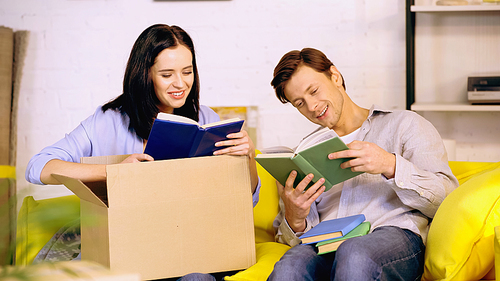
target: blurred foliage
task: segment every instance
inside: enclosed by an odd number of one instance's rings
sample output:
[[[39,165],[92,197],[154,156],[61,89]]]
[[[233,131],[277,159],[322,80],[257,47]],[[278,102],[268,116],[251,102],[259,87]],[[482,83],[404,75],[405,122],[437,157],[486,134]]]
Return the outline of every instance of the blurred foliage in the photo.
[[[13,264],[13,260],[15,247],[14,243],[15,229],[15,216],[16,196],[9,196],[10,189],[15,187],[15,179],[9,178],[2,178],[0,181],[0,266],[5,265]]]

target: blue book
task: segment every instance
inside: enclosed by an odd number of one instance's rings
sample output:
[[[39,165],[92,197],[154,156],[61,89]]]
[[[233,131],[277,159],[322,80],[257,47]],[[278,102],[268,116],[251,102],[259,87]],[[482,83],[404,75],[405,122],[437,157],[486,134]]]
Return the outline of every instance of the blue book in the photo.
[[[178,115],[163,113],[159,113],[153,124],[144,152],[157,160],[184,158],[213,155],[214,152],[222,147],[215,147],[215,143],[227,139],[227,134],[239,132],[243,125],[244,120],[237,118],[233,118],[203,125],[200,125],[195,121],[189,118]]]
[[[322,221],[311,229],[303,234],[299,237],[303,244],[311,244],[336,238],[342,237],[351,231],[366,220],[364,214],[360,214],[346,217],[329,220]]]

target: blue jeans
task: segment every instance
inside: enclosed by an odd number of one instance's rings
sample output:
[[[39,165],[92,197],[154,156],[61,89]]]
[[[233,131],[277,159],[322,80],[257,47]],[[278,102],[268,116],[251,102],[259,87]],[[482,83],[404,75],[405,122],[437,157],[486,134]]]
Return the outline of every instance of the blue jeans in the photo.
[[[392,226],[384,226],[375,229],[372,233],[359,237],[348,239],[340,245],[336,252],[324,255],[318,255],[315,245],[298,245],[289,249],[276,264],[273,271],[267,280],[278,280],[282,281],[301,280],[354,280],[358,281],[369,280],[419,280],[423,272],[425,246],[420,236],[408,230]]]
[[[214,273],[210,274],[202,273],[192,273],[185,275],[180,278],[176,279],[175,281],[215,281],[224,280],[225,275],[226,276],[231,276],[237,273],[239,271],[237,270],[233,271],[230,271]],[[163,279],[161,280],[170,281],[174,281],[174,279],[170,279]]]
[[[210,274],[198,273],[190,273],[192,274],[188,274],[178,279],[177,281],[216,281],[216,278]]]

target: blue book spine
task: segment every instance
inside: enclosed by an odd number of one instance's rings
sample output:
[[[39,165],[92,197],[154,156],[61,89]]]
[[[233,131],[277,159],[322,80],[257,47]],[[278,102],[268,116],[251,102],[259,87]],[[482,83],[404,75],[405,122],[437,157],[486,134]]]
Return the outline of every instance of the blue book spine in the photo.
[[[338,238],[342,237],[351,231],[359,225],[366,219],[363,213],[356,215],[329,220],[323,221],[299,237],[301,239],[312,237],[335,232],[341,232],[341,234],[334,238]],[[310,242],[303,242],[303,244],[311,244],[328,240],[333,238],[324,238],[326,239],[317,240]]]

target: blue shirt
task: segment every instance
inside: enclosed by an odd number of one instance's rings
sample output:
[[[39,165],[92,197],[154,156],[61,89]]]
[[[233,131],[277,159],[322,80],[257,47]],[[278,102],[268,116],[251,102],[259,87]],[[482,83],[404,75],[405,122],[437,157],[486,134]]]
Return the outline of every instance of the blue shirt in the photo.
[[[25,175],[27,181],[36,184],[43,184],[40,179],[41,171],[49,160],[57,159],[69,162],[80,163],[80,158],[83,157],[117,155],[143,153],[143,140],[134,132],[129,131],[128,127],[130,122],[128,115],[123,115],[117,110],[109,109],[103,113],[100,105],[93,114],[78,125],[75,129],[53,145],[46,147],[39,153],[32,157],[28,164]],[[198,123],[201,125],[219,121],[220,117],[213,110],[206,106],[200,105],[199,119]],[[253,197],[254,207],[258,201],[258,197],[260,184],[260,180]]]

